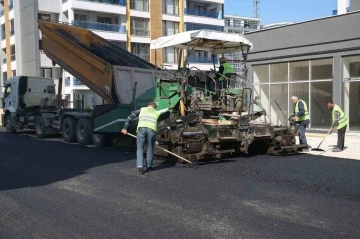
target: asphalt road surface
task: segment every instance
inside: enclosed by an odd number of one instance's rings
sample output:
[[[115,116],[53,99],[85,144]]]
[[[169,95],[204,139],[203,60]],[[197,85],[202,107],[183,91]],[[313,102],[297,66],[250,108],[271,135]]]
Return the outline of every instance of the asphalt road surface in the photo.
[[[169,163],[156,165],[156,170],[141,176],[136,173],[134,154],[112,149],[93,148],[56,142],[36,140],[26,136],[8,135],[0,132],[0,238],[184,238],[360,238],[360,161],[320,157],[306,154],[288,157],[262,156],[240,158],[224,162],[200,165],[198,169],[183,167]]]

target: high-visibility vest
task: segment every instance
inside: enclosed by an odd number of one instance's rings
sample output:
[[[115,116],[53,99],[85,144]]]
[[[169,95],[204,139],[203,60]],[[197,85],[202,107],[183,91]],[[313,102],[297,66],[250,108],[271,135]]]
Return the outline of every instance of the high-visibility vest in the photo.
[[[348,125],[348,119],[345,115],[341,108],[337,105],[335,103],[333,108],[332,115],[332,119],[334,122],[335,116],[335,111],[338,111],[340,113],[339,120],[338,124],[337,129],[340,129]]]
[[[226,76],[227,73],[233,73],[233,67],[228,63],[225,62],[221,64],[224,68],[224,70],[222,74],[222,75]],[[224,77],[220,77],[219,80],[219,81],[223,81],[225,79]]]
[[[138,124],[137,129],[141,127],[144,127],[149,128],[155,131],[156,133],[157,129],[157,121],[160,114],[160,113],[153,108],[151,107],[142,107],[140,111]]]
[[[299,111],[298,103],[301,101],[303,103],[304,107],[304,115],[299,117],[298,116],[298,121],[302,121],[310,119],[309,114],[308,108],[306,102],[300,99],[296,102],[295,109],[295,114],[296,116]]]

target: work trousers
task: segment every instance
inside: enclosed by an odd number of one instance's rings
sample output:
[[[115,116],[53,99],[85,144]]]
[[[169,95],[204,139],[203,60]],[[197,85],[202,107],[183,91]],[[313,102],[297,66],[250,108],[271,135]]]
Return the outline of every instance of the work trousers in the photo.
[[[146,155],[147,167],[152,167],[154,148],[156,140],[156,132],[153,130],[149,128],[143,127],[139,127],[137,133],[137,167],[140,168],[144,167],[143,163],[143,158],[145,142],[147,145],[147,153]]]
[[[338,129],[338,135],[337,148],[341,149],[342,151],[344,148],[345,135],[346,131],[347,125],[346,126],[342,127],[344,128]]]
[[[306,120],[298,122],[299,124],[299,143],[302,144],[307,144],[306,134],[305,136],[306,129],[310,122],[309,120]]]

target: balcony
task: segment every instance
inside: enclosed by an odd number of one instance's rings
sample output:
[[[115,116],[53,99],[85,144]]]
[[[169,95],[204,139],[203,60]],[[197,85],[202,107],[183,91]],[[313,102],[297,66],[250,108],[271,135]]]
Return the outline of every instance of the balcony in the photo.
[[[149,29],[133,28],[131,28],[131,35],[134,36],[144,37],[148,37],[150,36]]]
[[[203,24],[191,23],[187,23],[185,25],[186,27],[186,31],[199,30],[206,29],[210,30],[223,32],[224,31],[224,27],[222,26],[209,25]]]
[[[117,5],[126,6],[126,0],[82,0],[80,1],[92,2],[101,3],[108,4]],[[63,3],[69,1],[67,0],[63,0]]]
[[[254,31],[262,29],[263,27],[262,25],[258,24],[249,25],[245,24],[242,24],[238,25],[225,25],[225,32],[232,33],[242,33]]]
[[[198,10],[194,9],[185,8],[184,10],[184,14],[189,15],[205,17],[220,19],[223,19],[223,16],[221,12],[205,11]]]
[[[73,26],[79,27],[92,30],[96,30],[113,32],[126,33],[126,27],[124,26],[113,24],[109,24],[93,22],[81,21],[77,20],[73,20],[72,23]]]

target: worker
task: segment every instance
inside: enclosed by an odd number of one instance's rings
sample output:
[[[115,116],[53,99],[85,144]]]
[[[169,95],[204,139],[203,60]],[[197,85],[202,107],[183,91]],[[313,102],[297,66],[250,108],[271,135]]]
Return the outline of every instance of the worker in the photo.
[[[329,132],[330,132],[336,127],[337,127],[338,133],[337,147],[332,150],[332,152],[339,152],[343,151],[344,148],[345,134],[348,123],[348,119],[345,115],[342,109],[331,100],[329,100],[325,103],[327,103],[327,107],[332,110],[332,125],[330,128]]]
[[[147,170],[148,172],[153,170],[152,163],[153,159],[153,155],[156,139],[157,123],[160,113],[156,109],[156,102],[150,102],[147,107],[143,107],[139,110],[134,111],[129,115],[121,132],[126,135],[130,123],[134,118],[139,117],[139,120],[137,128],[137,162],[136,164],[140,175],[144,174],[143,157],[145,143],[147,143],[147,153],[146,157],[147,165]]]
[[[227,80],[223,77],[224,76],[229,73],[233,73],[233,68],[230,64],[226,62],[225,57],[220,57],[219,59],[220,65],[218,73],[219,74],[217,78],[218,79],[216,83],[217,84],[217,88],[226,88],[227,84]],[[211,91],[215,92],[215,82],[213,81],[210,82],[210,87]]]
[[[297,96],[292,96],[291,99],[292,103],[295,105],[294,114],[291,118],[291,119],[299,124],[299,143],[302,144],[307,144],[306,134],[305,136],[306,129],[310,122],[310,120],[308,108],[306,103],[304,100],[300,99],[299,100]]]

